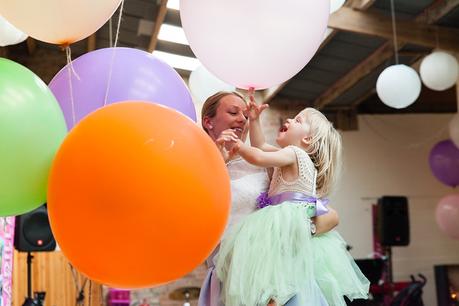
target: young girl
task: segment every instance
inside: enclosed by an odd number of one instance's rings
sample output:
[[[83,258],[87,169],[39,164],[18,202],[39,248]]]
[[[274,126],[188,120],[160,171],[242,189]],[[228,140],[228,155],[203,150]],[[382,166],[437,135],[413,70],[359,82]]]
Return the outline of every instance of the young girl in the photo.
[[[249,105],[250,133],[251,147],[244,144],[241,140],[233,138],[229,141],[234,143],[232,153],[236,152],[250,163],[264,167],[275,167],[269,190],[267,195],[261,195],[258,200],[259,210],[249,215],[241,221],[224,237],[217,257],[216,266],[217,275],[223,283],[222,299],[225,306],[263,306],[271,304],[283,305],[294,297],[300,306],[346,305],[343,296],[350,298],[367,298],[369,283],[360,271],[346,249],[346,244],[337,232],[333,231],[311,238],[313,232],[311,219],[327,211],[323,197],[328,195],[337,177],[341,159],[341,137],[321,112],[311,108],[307,108],[299,113],[294,119],[288,119],[279,131],[276,141],[281,148],[274,147],[265,143],[258,117],[267,106],[257,106],[252,99]]]

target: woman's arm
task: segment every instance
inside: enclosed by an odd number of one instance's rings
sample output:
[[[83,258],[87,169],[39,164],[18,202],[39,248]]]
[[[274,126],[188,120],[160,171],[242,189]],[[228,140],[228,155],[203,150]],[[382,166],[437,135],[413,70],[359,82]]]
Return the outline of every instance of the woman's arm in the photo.
[[[327,213],[317,217],[314,217],[312,220],[316,227],[316,231],[315,235],[317,235],[325,233],[331,230],[337,226],[339,222],[339,217],[336,211],[330,207],[328,207],[329,211]]]

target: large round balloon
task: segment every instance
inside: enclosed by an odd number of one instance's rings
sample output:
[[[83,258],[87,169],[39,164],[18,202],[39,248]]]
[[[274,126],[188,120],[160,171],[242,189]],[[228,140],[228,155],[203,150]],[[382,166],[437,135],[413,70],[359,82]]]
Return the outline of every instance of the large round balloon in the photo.
[[[264,89],[281,83],[291,78],[307,64],[317,50],[324,36],[328,21],[330,1],[304,0],[245,0],[180,0],[180,12],[182,25],[193,52],[208,70],[225,82],[241,88],[246,88]]]
[[[11,24],[5,19],[1,16],[0,17],[0,47],[17,44],[24,41],[26,38],[27,40],[27,35],[19,30]]]
[[[207,70],[204,66],[200,65],[196,69],[192,71],[190,75],[188,84],[193,97],[197,103],[204,103],[207,98],[220,91],[233,91],[237,89],[233,86],[225,83],[216,77]]]
[[[63,115],[56,100],[48,88],[41,79],[28,69],[10,60],[0,58],[0,216],[18,215],[32,210],[46,202],[46,196],[49,170],[55,154],[66,133],[66,128]]]
[[[439,227],[445,234],[454,239],[459,239],[459,194],[453,194],[444,197],[440,201],[437,206],[435,216],[436,214],[436,221]]]
[[[158,59],[150,53],[132,48],[105,48],[87,53],[71,62],[76,75],[72,71],[73,103],[73,109],[69,81],[69,74],[70,64],[65,67],[52,79],[49,86],[59,102],[64,113],[69,128],[89,113],[103,106],[108,88],[106,104],[128,100],[141,100],[159,103],[179,111],[196,121],[196,113],[191,96],[183,80],[174,69],[164,62]],[[75,122],[73,122],[73,111],[75,116]]]
[[[337,11],[344,5],[345,1],[346,0],[331,0],[330,5],[330,14],[331,14]]]
[[[412,68],[402,64],[397,65],[393,65],[386,68],[378,77],[376,85],[377,94],[383,103],[390,107],[398,109],[406,108],[407,107],[415,102],[419,96],[421,91],[421,81],[416,71]]]
[[[110,105],[93,112],[72,129],[59,150],[52,167],[49,186],[48,207],[52,229],[62,251],[75,267],[93,280],[118,288],[134,288],[149,287],[177,279],[201,264],[218,243],[227,221],[229,211],[230,193],[229,179],[224,162],[214,143],[193,121],[172,109],[151,103],[130,101]]]
[[[441,51],[435,51],[423,59],[420,66],[420,75],[423,82],[430,89],[438,91],[442,91],[447,89],[455,85],[458,79],[459,73],[459,66],[457,61],[455,57],[448,53]]]
[[[121,0],[81,0],[77,1],[71,0],[42,0],[38,1],[22,0],[0,0],[0,14],[4,17],[16,27],[30,36],[36,39],[55,44],[63,45],[75,42],[87,37],[95,32],[113,15]]]
[[[459,186],[459,150],[454,144],[451,140],[445,140],[436,144],[432,149],[430,153],[429,160],[430,167],[432,172],[438,180],[449,186],[454,187]]]

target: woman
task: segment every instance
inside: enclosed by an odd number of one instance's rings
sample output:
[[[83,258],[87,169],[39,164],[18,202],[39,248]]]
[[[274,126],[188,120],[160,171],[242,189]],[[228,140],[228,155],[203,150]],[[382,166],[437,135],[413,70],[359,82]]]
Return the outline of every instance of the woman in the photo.
[[[224,143],[230,139],[236,137],[244,141],[247,136],[248,127],[247,114],[247,106],[242,95],[236,92],[219,92],[207,99],[203,106],[201,115],[203,128],[219,148],[226,161],[231,181],[232,205],[228,227],[236,223],[243,217],[253,212],[256,208],[256,199],[260,194],[268,189],[269,183],[268,173],[264,169],[253,166],[237,156],[229,156],[230,147],[225,147]],[[220,283],[215,274],[213,258],[218,249],[208,258],[207,263],[209,268],[207,276],[201,289],[198,306],[221,306],[220,295]],[[329,231],[338,224],[338,215],[331,207],[327,214],[315,218],[315,229],[314,234],[318,234]],[[292,306],[296,305],[296,299],[293,298],[285,305]]]

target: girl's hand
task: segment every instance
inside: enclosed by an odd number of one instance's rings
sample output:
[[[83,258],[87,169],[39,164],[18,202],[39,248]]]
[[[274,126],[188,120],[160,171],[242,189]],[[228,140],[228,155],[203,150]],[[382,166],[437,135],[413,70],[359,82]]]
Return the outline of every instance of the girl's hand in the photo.
[[[253,95],[250,95],[249,98],[250,98],[250,102],[248,104],[248,112],[249,120],[255,121],[253,120],[258,120],[260,115],[263,111],[269,107],[269,105],[268,104],[264,104],[258,105],[257,104],[255,100]]]
[[[244,143],[239,139],[238,138],[232,146],[229,153],[231,157],[238,154],[241,148],[241,147]]]
[[[222,132],[219,136],[215,142],[225,162],[229,161],[234,155],[236,153],[232,153],[232,150],[235,143],[239,140],[237,136],[232,129],[227,129]]]

